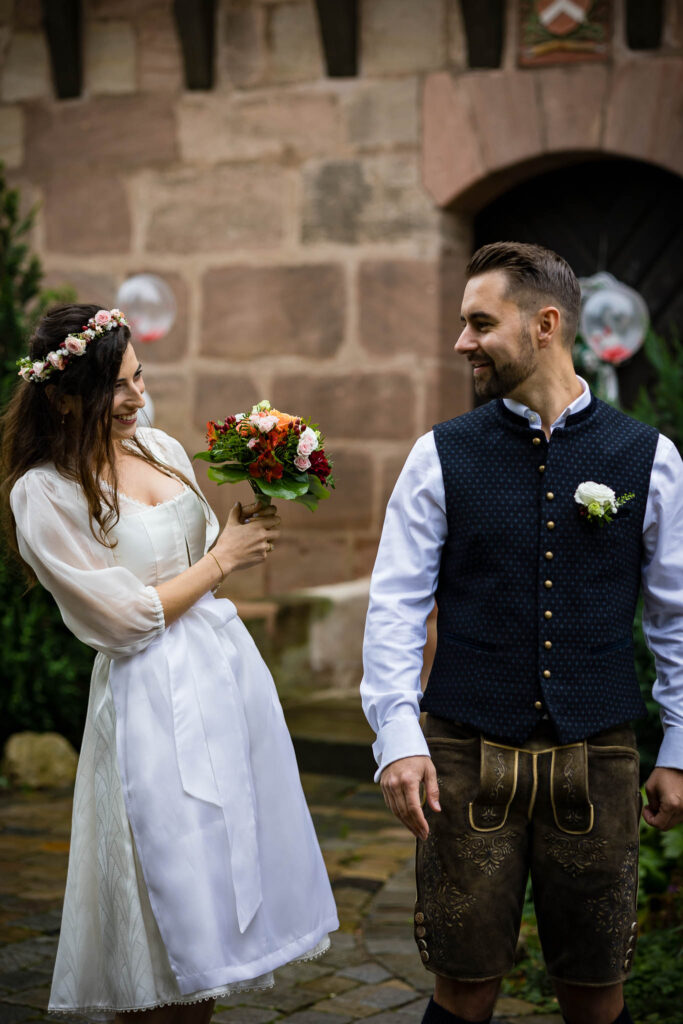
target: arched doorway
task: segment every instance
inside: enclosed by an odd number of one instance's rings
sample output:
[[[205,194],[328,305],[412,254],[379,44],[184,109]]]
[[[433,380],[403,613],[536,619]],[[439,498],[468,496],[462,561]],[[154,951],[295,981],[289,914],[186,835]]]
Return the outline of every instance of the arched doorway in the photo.
[[[480,210],[474,220],[474,247],[504,239],[539,243],[556,251],[568,261],[578,276],[587,276],[604,269],[640,292],[649,307],[653,328],[661,334],[683,333],[683,181],[677,175],[637,160],[605,158],[590,160],[543,173],[512,188]],[[623,401],[629,406],[650,368],[642,351],[619,371]]]

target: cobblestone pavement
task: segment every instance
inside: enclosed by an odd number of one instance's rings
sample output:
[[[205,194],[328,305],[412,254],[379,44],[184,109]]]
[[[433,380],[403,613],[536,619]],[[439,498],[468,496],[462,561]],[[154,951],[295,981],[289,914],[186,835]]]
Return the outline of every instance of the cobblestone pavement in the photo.
[[[370,1024],[419,1024],[433,981],[417,957],[411,931],[414,890],[411,838],[384,807],[377,786],[330,776],[304,775],[303,782],[338,903],[341,927],[332,939],[332,950],[318,961],[278,970],[273,990],[241,994],[217,1007],[212,1024],[267,1024],[284,1020],[292,1024],[344,1024],[365,1019]],[[61,1020],[67,1022],[73,1018],[49,1017],[45,1012],[58,933],[68,851],[71,797],[68,793],[0,794],[0,1024]],[[500,998],[495,1021],[510,1022],[529,1017],[534,1007],[519,1000]],[[532,1024],[561,1024],[560,1015],[535,1015]]]

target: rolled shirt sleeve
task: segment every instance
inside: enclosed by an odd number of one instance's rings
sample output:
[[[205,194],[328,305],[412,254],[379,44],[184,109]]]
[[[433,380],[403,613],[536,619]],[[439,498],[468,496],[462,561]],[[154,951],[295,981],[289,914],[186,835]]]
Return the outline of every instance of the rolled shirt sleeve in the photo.
[[[648,645],[654,656],[657,676],[652,695],[659,705],[664,734],[657,761],[657,766],[683,769],[683,462],[673,443],[661,434],[654,460],[643,531],[644,555],[642,574],[644,600],[643,613],[643,628]]]
[[[36,467],[22,476],[11,490],[10,501],[17,528],[17,540],[21,556],[34,571],[39,581],[54,597],[66,625],[82,642],[113,659],[139,653],[165,628],[163,608],[156,588],[144,585],[129,569],[113,564],[111,549],[98,542],[91,532],[87,506],[74,482],[63,479],[53,470]]]
[[[442,474],[433,435],[430,431],[418,439],[408,457],[389,501],[371,583],[363,651],[364,667],[361,694],[364,712],[377,737],[373,750],[378,766],[375,782],[387,765],[403,757],[430,754],[419,724],[420,679],[426,635],[426,620],[433,607],[442,549],[446,536],[445,496]]]

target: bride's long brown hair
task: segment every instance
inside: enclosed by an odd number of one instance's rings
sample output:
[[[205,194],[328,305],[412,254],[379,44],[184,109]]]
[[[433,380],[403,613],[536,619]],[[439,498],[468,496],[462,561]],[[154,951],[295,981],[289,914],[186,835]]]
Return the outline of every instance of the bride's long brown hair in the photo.
[[[108,535],[120,515],[113,442],[111,433],[114,387],[130,337],[129,327],[119,325],[90,342],[84,355],[70,360],[65,370],[53,372],[45,383],[36,383],[19,380],[0,422],[2,437],[0,448],[0,495],[2,524],[11,550],[19,558],[16,537],[16,528],[9,504],[9,494],[15,482],[32,467],[51,462],[63,476],[78,483],[88,506],[91,532],[100,543],[113,547]],[[48,352],[56,350],[69,334],[78,334],[101,307],[94,305],[73,304],[52,309],[39,323],[29,343],[31,360],[44,360]],[[166,475],[177,477],[201,497],[192,482],[176,468],[171,474],[136,435],[126,444],[134,455],[153,465]],[[61,411],[64,396],[78,396],[78,411],[64,416]],[[36,579],[22,560],[22,565],[32,581]]]

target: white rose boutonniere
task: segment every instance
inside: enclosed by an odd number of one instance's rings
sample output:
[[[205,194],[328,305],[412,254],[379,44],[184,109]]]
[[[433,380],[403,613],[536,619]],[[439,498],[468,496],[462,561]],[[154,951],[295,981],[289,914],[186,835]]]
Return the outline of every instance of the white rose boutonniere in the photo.
[[[589,521],[596,521],[601,525],[606,522],[610,523],[621,505],[635,497],[635,493],[627,493],[618,498],[613,490],[606,485],[597,483],[593,481],[587,481],[579,484],[573,497],[579,506],[579,513]]]

